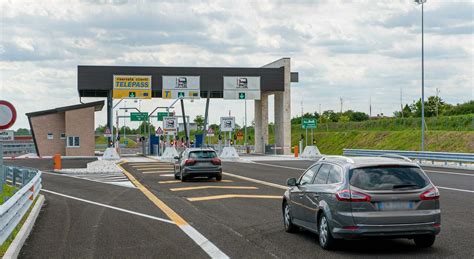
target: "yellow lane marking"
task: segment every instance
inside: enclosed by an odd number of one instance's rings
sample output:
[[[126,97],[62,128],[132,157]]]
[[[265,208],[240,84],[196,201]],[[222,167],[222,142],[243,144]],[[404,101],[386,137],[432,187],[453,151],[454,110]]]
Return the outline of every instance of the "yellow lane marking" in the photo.
[[[160,181],[157,183],[164,184],[175,183],[179,183],[182,181],[178,180],[172,180],[168,181]]]
[[[282,199],[282,196],[262,195],[252,195],[234,194],[227,194],[223,195],[217,195],[211,196],[197,197],[187,198],[187,200],[192,201],[200,201],[213,200],[220,199],[239,198],[247,198],[266,199]]]
[[[174,171],[141,171],[141,173],[146,174],[153,174],[168,173],[174,173]]]
[[[138,170],[143,169],[145,170],[150,169],[173,169],[174,167],[175,166],[171,166],[167,165],[168,166],[133,166],[133,168]]]
[[[169,181],[158,181],[158,183],[163,184],[179,183],[181,183],[181,180],[171,180]],[[219,182],[224,182],[229,183],[234,181],[231,180],[222,180]],[[207,182],[218,182],[214,180],[209,180],[211,181],[204,181]]]
[[[172,188],[169,190],[174,191],[185,191],[192,190],[211,189],[244,189],[253,190],[258,189],[257,187],[247,186],[192,186],[194,187],[190,187]]]
[[[122,163],[121,163],[117,165],[120,166],[123,171],[123,172],[138,189],[151,201],[159,208],[174,222],[179,226],[189,225],[186,221],[173,210],[162,201],[158,198],[150,191],[145,187],[130,173],[122,167]]]

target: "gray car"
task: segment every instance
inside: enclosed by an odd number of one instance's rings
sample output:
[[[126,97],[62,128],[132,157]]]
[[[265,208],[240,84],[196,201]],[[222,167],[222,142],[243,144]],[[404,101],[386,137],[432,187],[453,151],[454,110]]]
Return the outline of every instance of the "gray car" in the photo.
[[[218,157],[216,152],[212,149],[208,148],[189,148],[183,151],[179,157],[175,157],[176,161],[175,165],[174,170],[175,179],[181,179],[183,182],[191,178],[198,177],[216,178],[217,182],[222,180],[222,170],[221,161]]]
[[[299,179],[291,178],[287,180],[289,188],[284,195],[282,206],[285,231],[293,232],[301,227],[319,235],[320,246],[325,249],[330,249],[335,247],[337,239],[382,238],[412,238],[418,247],[429,247],[433,245],[436,236],[440,231],[441,224],[439,196],[439,191],[419,166],[408,159],[380,157],[356,157],[328,156],[321,159],[306,170]]]

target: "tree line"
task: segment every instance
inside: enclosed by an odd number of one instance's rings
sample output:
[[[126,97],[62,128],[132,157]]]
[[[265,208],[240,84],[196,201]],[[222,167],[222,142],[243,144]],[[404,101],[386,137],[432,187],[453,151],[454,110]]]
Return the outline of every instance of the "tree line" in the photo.
[[[441,97],[431,96],[425,101],[425,117],[462,115],[469,114],[474,114],[474,100],[455,105],[449,104],[442,100]],[[302,118],[317,119],[320,123],[335,122],[350,122],[348,121],[356,122],[365,121],[370,119],[368,114],[363,112],[348,110],[344,112],[336,112],[332,110],[327,110],[319,114],[318,112],[310,113],[306,113],[301,116],[294,117],[291,121],[292,124],[301,124]],[[419,100],[410,104],[406,104],[401,111],[396,111],[393,113],[394,117],[400,118],[417,117],[421,117],[421,97]]]

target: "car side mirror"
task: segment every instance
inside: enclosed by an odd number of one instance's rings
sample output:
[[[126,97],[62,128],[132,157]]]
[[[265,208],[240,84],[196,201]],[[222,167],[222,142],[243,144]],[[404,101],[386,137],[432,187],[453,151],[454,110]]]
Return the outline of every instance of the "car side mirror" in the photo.
[[[179,160],[179,156],[175,156],[174,158],[175,160]]]
[[[296,178],[290,178],[288,179],[287,180],[287,186],[291,186],[289,187],[295,186],[297,185],[297,181]]]

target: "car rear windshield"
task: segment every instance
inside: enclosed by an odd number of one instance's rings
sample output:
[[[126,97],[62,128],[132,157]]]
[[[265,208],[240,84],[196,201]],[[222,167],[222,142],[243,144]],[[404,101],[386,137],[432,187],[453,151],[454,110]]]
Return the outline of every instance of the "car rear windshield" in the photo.
[[[213,151],[194,151],[189,154],[189,158],[200,159],[213,158],[217,157],[216,153]]]
[[[418,167],[390,166],[377,167],[371,167],[359,168],[351,170],[349,176],[351,185],[364,190],[387,190],[411,188],[416,189],[425,187],[430,182]]]

